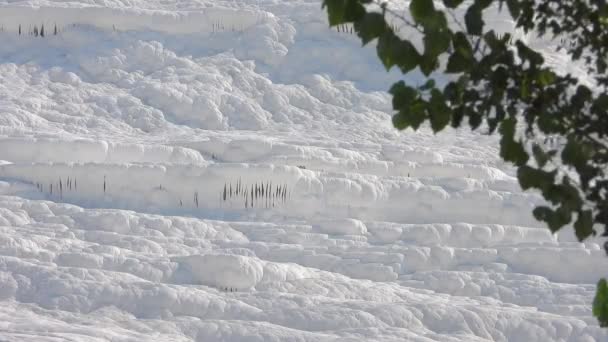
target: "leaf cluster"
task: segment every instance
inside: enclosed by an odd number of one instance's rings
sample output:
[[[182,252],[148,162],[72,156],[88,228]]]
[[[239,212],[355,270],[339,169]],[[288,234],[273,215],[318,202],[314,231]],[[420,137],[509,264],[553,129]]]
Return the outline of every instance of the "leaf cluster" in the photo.
[[[608,6],[605,1],[521,0],[442,0],[411,0],[405,14],[393,13],[386,3],[377,3],[371,0],[324,0],[323,7],[327,10],[330,26],[351,23],[364,46],[375,40],[378,57],[387,70],[396,67],[405,75],[419,70],[427,79],[421,86],[408,83],[407,78],[392,85],[393,125],[399,129],[417,129],[427,122],[436,134],[449,126],[457,128],[467,123],[472,129],[483,128],[500,135],[500,156],[517,167],[518,180],[523,189],[538,189],[549,203],[534,209],[533,214],[539,220],[544,221],[554,233],[571,223],[580,242],[602,231],[608,237],[608,92]],[[497,6],[513,18],[517,28],[549,38],[566,38],[571,44],[557,47],[586,70],[587,80],[579,79],[580,75],[558,73],[546,64],[542,54],[509,34],[499,34],[485,24],[484,13],[491,6]],[[387,18],[389,14],[399,16],[421,39],[421,45],[395,33]],[[439,74],[449,75],[449,81],[440,87],[432,76]],[[608,324],[605,303],[602,324]]]

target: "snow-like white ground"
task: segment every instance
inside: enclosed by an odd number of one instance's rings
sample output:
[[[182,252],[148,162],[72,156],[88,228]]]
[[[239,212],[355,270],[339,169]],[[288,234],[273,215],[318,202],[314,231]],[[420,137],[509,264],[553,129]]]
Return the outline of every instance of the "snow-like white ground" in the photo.
[[[590,311],[596,281],[608,273],[608,262],[598,240],[577,244],[571,229],[555,237],[531,216],[531,209],[543,200],[535,193],[521,193],[512,169],[497,158],[497,138],[464,129],[433,136],[429,130],[396,132],[390,124],[390,98],[384,91],[400,75],[383,71],[371,48],[362,49],[356,36],[328,29],[319,1],[256,0],[238,1],[0,0],[0,273],[0,341],[608,341],[608,330],[599,328]],[[549,55],[549,62],[562,70],[574,69],[560,55]],[[44,23],[45,38],[27,34]],[[495,25],[509,28],[510,23],[496,19]]]

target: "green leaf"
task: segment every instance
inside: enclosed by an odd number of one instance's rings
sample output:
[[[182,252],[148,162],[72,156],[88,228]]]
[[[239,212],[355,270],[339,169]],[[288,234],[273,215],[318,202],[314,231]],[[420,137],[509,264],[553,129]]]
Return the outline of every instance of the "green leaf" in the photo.
[[[530,48],[526,45],[520,40],[518,40],[515,45],[516,45],[518,52],[519,57],[530,62],[530,64],[538,66],[543,64],[544,60],[544,59],[541,54],[537,52]]]
[[[421,57],[416,49],[413,44],[406,40],[404,41],[397,38],[396,44],[392,45],[392,53],[396,61],[396,64],[404,74],[416,68],[421,62]]]
[[[366,12],[365,8],[358,1],[354,0],[346,0],[346,5],[344,11],[344,18],[346,22],[354,22],[358,21],[362,19]]]
[[[547,221],[549,216],[553,215],[553,211],[548,207],[544,206],[538,206],[540,207],[536,207],[533,211],[533,216],[539,221]]]
[[[530,94],[530,81],[526,74],[521,81],[520,90],[520,97],[525,100],[525,99],[529,98]]]
[[[554,83],[556,78],[556,74],[547,69],[544,69],[537,74],[537,79],[538,83],[542,86],[548,86]]]
[[[465,23],[468,34],[480,36],[482,33],[484,22],[482,18],[482,9],[478,6],[474,5],[470,6],[465,14]]]
[[[516,121],[514,118],[508,118],[503,121],[500,127],[499,131],[502,136],[500,143],[500,154],[503,159],[514,163],[515,165],[520,166],[525,165],[529,158],[527,153],[524,148],[522,143],[514,140]]]
[[[561,207],[556,210],[555,211],[549,208],[544,206],[540,206],[533,210],[533,214],[536,219],[547,223],[550,230],[554,233],[558,231],[562,227],[567,224],[571,221],[571,216],[570,212],[565,210]]]
[[[356,0],[324,0],[321,8],[327,8],[329,22],[330,26],[333,26],[349,22],[355,22],[363,18],[366,12],[364,7]]]
[[[579,211],[583,204],[581,197],[577,188],[570,182],[570,177],[566,176],[562,179],[562,184],[554,187],[559,192],[558,196],[558,200],[564,208],[570,211]]]
[[[402,130],[406,128],[411,127],[415,130],[419,128],[419,126],[427,119],[426,103],[422,101],[418,100],[409,107],[404,109],[400,110],[398,114],[394,115],[392,119],[393,121],[393,125],[398,129]]]
[[[498,92],[504,92],[508,85],[508,80],[510,76],[509,71],[506,67],[498,66],[490,75],[491,83],[491,88],[495,94]]]
[[[392,105],[393,103],[393,109],[398,110],[409,108],[414,101],[418,98],[418,91],[414,88],[407,86],[404,81],[399,81],[393,85],[389,91],[393,96]]]
[[[427,119],[427,113],[426,102],[418,101],[411,106],[407,114],[410,125],[416,131],[422,123]]]
[[[436,133],[442,130],[450,123],[451,117],[451,112],[450,108],[446,105],[445,99],[442,92],[435,88],[431,92],[431,97],[429,105],[429,111],[431,127],[434,133]]]
[[[421,20],[421,24],[423,25],[425,34],[431,31],[440,31],[449,32],[448,23],[444,11],[435,11],[434,13],[426,17]]]
[[[425,19],[429,17],[435,13],[435,9],[434,7],[433,0],[412,0],[409,7],[411,15],[416,22],[422,23]]]
[[[545,166],[548,161],[549,161],[550,157],[538,144],[534,144],[532,149],[534,157],[537,163],[541,168]]]
[[[598,283],[595,297],[593,303],[593,314],[598,320],[601,327],[608,327],[608,283],[605,279],[601,279]]]
[[[393,35],[388,32],[379,37],[377,48],[377,53],[379,58],[385,67],[388,72],[391,68],[395,65],[396,61],[393,55],[392,50],[392,45],[396,44]]]
[[[523,190],[527,190],[531,188],[536,188],[545,191],[549,189],[553,184],[555,179],[556,173],[554,172],[548,172],[525,165],[522,166],[517,169],[517,176],[519,183]]]
[[[458,52],[453,52],[448,59],[448,61],[445,72],[448,73],[460,73],[470,71],[473,66],[472,60],[468,59]]]
[[[583,168],[587,163],[589,159],[589,148],[585,145],[578,142],[573,137],[569,137],[568,141],[561,154],[562,160],[565,164],[573,166],[577,169]]]
[[[444,96],[453,104],[460,101],[461,92],[457,83],[452,81],[445,86],[444,91]]]
[[[491,5],[494,0],[475,0],[475,4],[473,5],[480,7],[481,11],[482,10],[486,8]]]
[[[548,222],[549,228],[554,232],[556,232],[563,227],[571,222],[572,218],[572,212],[568,210],[561,206],[554,211],[554,214]]]
[[[436,57],[432,56],[424,55],[420,60],[420,64],[419,64],[421,72],[426,76],[429,76],[433,71],[437,69],[438,65],[438,61]]]
[[[449,49],[451,40],[450,32],[446,30],[442,30],[440,31],[436,30],[432,30],[424,35],[423,39],[425,51],[425,56],[431,56],[435,57],[443,53]]]
[[[483,34],[483,39],[486,43],[492,50],[496,50],[501,48],[501,42],[498,38],[494,30],[492,29]]]
[[[494,117],[492,117],[488,118],[488,122],[489,134],[493,134],[496,130],[498,126],[499,123],[503,120],[506,115],[506,112],[504,108],[501,104],[498,104],[494,106],[495,113]]]
[[[360,38],[361,38],[363,45],[365,45],[374,39],[378,38],[381,35],[387,30],[387,26],[383,15],[379,13],[372,13],[366,13],[361,20],[354,23],[354,28]]]
[[[457,128],[461,126],[462,120],[464,116],[464,112],[462,109],[462,107],[458,107],[453,110],[451,125],[453,128]]]
[[[466,72],[470,70],[475,66],[475,62],[473,54],[473,50],[466,35],[462,32],[458,32],[453,35],[452,41],[454,52],[449,56],[446,68],[446,73],[457,73]]]
[[[399,81],[393,85],[389,91],[393,96],[393,108],[399,112],[392,117],[394,127],[400,130],[406,129],[411,126],[415,129],[426,119],[426,115],[424,111],[424,103],[419,102],[419,93],[417,89],[406,85],[404,81]]]
[[[377,48],[377,52],[380,59],[388,71],[395,65],[399,67],[403,73],[407,73],[417,67],[420,61],[420,56],[414,46],[408,41],[403,41],[392,32],[388,31],[379,37]]]
[[[473,50],[467,37],[465,33],[461,32],[457,32],[453,35],[453,39],[452,41],[455,52],[457,52],[464,57],[468,59],[473,59]]]
[[[583,242],[582,241],[588,237],[594,234],[595,232],[593,228],[593,216],[591,210],[586,210],[584,211],[579,211],[577,220],[574,225],[576,235],[579,241]]]
[[[605,111],[608,110],[608,94],[603,93],[598,96],[595,100],[592,106],[591,110],[596,112],[600,112],[600,113]]]
[[[407,120],[406,116],[400,113],[393,115],[392,120],[393,125],[396,129],[401,130],[403,130],[409,127],[409,123]]]
[[[483,118],[482,115],[477,112],[471,111],[468,112],[469,120],[469,124],[472,130],[474,130],[478,128],[481,124],[483,122]]]
[[[343,10],[344,0],[324,0],[322,4],[323,9],[327,8],[328,15],[328,19],[331,26],[336,25],[342,22],[343,14]]]
[[[444,5],[448,8],[455,8],[459,6],[464,0],[443,0]]]
[[[520,6],[519,4],[520,0],[506,0],[508,9],[513,19],[517,19],[519,17],[520,11]]]
[[[436,83],[434,79],[428,79],[422,86],[418,87],[421,91],[429,90],[433,88],[434,88]]]

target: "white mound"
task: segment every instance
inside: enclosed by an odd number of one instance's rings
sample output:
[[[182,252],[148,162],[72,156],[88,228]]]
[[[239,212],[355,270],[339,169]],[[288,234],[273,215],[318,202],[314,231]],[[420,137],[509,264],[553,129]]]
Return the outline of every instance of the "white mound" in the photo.
[[[256,284],[260,282],[264,274],[264,267],[260,260],[254,258],[237,255],[194,255],[186,258],[185,260],[193,273],[194,277],[202,284],[213,286],[224,289],[228,288],[243,289],[249,289],[255,287]]]
[[[364,235],[367,233],[367,229],[364,223],[358,220],[352,219],[344,219],[340,220],[327,220],[320,222],[314,226],[315,230],[321,233],[325,233],[333,235]]]

